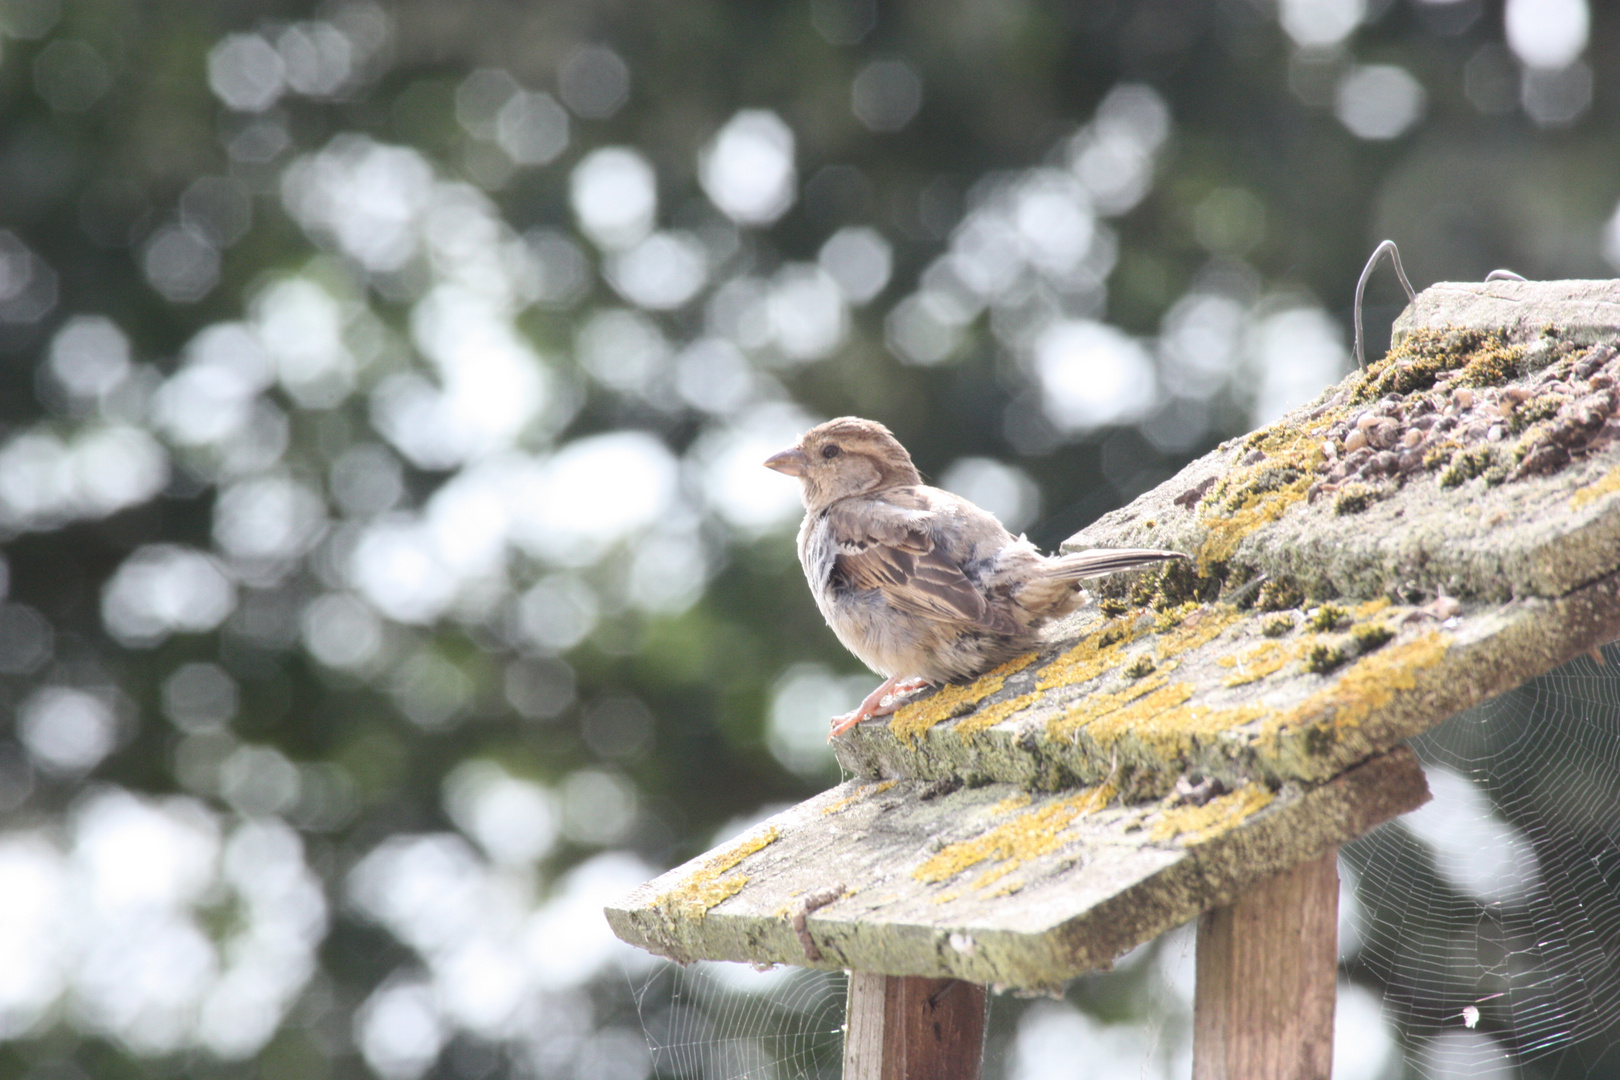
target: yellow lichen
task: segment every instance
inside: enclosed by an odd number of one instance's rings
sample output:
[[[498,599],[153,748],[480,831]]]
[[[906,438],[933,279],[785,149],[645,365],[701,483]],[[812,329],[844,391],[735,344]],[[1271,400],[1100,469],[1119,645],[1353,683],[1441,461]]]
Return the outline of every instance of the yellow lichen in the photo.
[[[954,729],[960,737],[971,740],[979,733],[998,724],[1012,715],[1032,705],[1042,697],[1041,692],[1033,692],[981,707],[975,712],[959,721]]]
[[[1101,746],[1108,747],[1128,735],[1144,736],[1156,730],[1164,717],[1179,713],[1180,709],[1196,692],[1196,686],[1188,681],[1163,686],[1133,702],[1100,713],[1084,725],[1088,734]]]
[[[1217,658],[1217,665],[1237,670],[1222,683],[1227,687],[1237,687],[1258,681],[1278,671],[1301,655],[1305,647],[1305,642],[1297,642],[1286,645],[1273,641],[1268,641],[1254,647],[1239,655],[1230,655]]]
[[[1258,705],[1218,708],[1186,704],[1198,691],[1194,682],[1171,683],[1167,676],[1177,663],[1169,656],[1205,645],[1242,616],[1234,609],[1208,609],[1196,624],[1191,620],[1159,645],[1162,669],[1154,676],[1115,692],[1090,694],[1047,723],[1047,737],[1056,740],[1070,740],[1082,729],[1100,747],[1107,747],[1132,736],[1168,759],[1186,750],[1194,737],[1213,735],[1249,723],[1265,715],[1268,710]]]
[[[1075,795],[1040,806],[992,828],[976,838],[947,845],[911,872],[914,879],[928,883],[944,882],[983,862],[992,862],[968,887],[976,890],[995,882],[1030,859],[1058,850],[1067,842],[1061,834],[1077,818],[1104,808],[1116,793],[1111,784],[1082,789]]]
[[[1352,619],[1364,619],[1382,611],[1391,605],[1391,599],[1386,596],[1380,596],[1359,604],[1350,609]]]
[[[1620,490],[1620,466],[1618,466],[1596,481],[1579,489],[1571,496],[1569,504],[1572,511],[1579,511],[1591,503],[1604,496]]]
[[[1037,654],[1032,652],[1005,663],[966,685],[948,684],[926,699],[902,706],[890,720],[890,730],[896,737],[914,745],[926,731],[958,714],[965,706],[972,706],[998,692],[1007,678],[1032,663]]]
[[[1190,750],[1195,739],[1208,739],[1263,718],[1269,711],[1265,705],[1253,703],[1234,707],[1216,708],[1204,705],[1187,705],[1133,718],[1133,723],[1128,729],[1116,730],[1114,717],[1106,718],[1102,725],[1092,729],[1092,734],[1101,741],[1105,738],[1122,738],[1128,735],[1151,747],[1165,760],[1169,761]]]
[[[1340,727],[1358,726],[1377,710],[1389,704],[1398,693],[1415,689],[1419,672],[1440,663],[1448,648],[1448,635],[1432,630],[1423,636],[1363,657],[1330,684],[1296,705],[1269,720],[1263,733],[1274,749],[1276,738],[1284,732],[1310,725]]]
[[[892,788],[899,780],[891,779],[871,784],[863,785],[850,794],[824,807],[821,811],[823,815],[830,815],[841,811],[853,804],[871,796],[879,794]]]
[[[709,909],[741,891],[750,878],[746,875],[738,874],[722,877],[748,857],[776,841],[780,835],[778,827],[773,825],[741,840],[728,849],[710,857],[700,868],[675,887],[657,897],[654,904],[668,912],[695,921],[701,921]]]
[[[1336,408],[1303,425],[1276,424],[1250,436],[1243,445],[1266,455],[1255,464],[1232,467],[1199,503],[1200,518],[1207,523],[1209,531],[1196,556],[1199,575],[1210,574],[1215,565],[1228,561],[1246,536],[1262,526],[1278,519],[1289,507],[1304,498],[1315,479],[1316,469],[1322,458],[1322,435],[1344,412]]]
[[[1182,705],[1196,692],[1195,684],[1187,682],[1170,684],[1162,677],[1145,680],[1122,691],[1089,695],[1049,722],[1047,726],[1048,737],[1054,740],[1069,740],[1082,729],[1087,729],[1100,742],[1107,741],[1139,724],[1144,723],[1156,714]]]
[[[1150,838],[1155,841],[1178,839],[1182,846],[1194,846],[1225,833],[1274,801],[1275,795],[1269,788],[1257,783],[1251,783],[1236,791],[1213,799],[1201,806],[1189,806],[1165,811],[1150,830]]]
[[[1290,506],[1304,498],[1312,480],[1311,474],[1307,474],[1283,488],[1254,497],[1234,512],[1211,522],[1209,533],[1199,549],[1197,559],[1200,574],[1210,573],[1213,564],[1225,562],[1231,558],[1244,538],[1260,527],[1278,519]]]
[[[1211,606],[1185,618],[1175,629],[1158,642],[1155,653],[1161,664],[1185,652],[1194,650],[1210,642],[1241,617],[1241,613],[1235,608],[1228,606]]]
[[[1121,660],[1123,648],[1139,637],[1142,631],[1124,618],[1109,621],[1095,632],[1084,637],[1069,650],[1046,665],[1037,681],[1037,689],[1045,690],[1082,684],[1095,678]]]
[[[1124,650],[1146,632],[1140,624],[1117,618],[1106,623],[1048,664],[1040,673],[1036,691],[987,706],[959,721],[954,730],[968,739],[1040,701],[1043,691],[1078,686],[1098,678],[1127,659]],[[1178,625],[1162,636],[1150,654],[1157,659],[1157,671],[1120,691],[1093,693],[1048,723],[1048,735],[1062,739],[1099,717],[1165,689],[1169,673],[1177,668],[1176,656],[1207,644],[1242,616],[1235,608],[1191,605]],[[1145,708],[1167,707],[1167,696],[1159,693]],[[1170,705],[1179,704],[1187,698],[1177,690]],[[1149,654],[1142,653],[1136,659],[1144,660]]]

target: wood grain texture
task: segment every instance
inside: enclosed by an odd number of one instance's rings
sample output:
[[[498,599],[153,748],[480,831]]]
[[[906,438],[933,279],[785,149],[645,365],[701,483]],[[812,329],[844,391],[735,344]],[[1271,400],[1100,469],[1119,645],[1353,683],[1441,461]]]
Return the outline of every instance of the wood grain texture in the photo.
[[[1337,967],[1338,874],[1336,849],[1256,885],[1231,905],[1210,910],[1200,918],[1197,941],[1193,1079],[1198,1080],[1328,1080],[1331,1071]]]
[[[976,1080],[980,1076],[988,1000],[983,986],[961,980],[887,976],[853,971],[849,981],[843,1078],[847,1080]]]
[[[606,910],[620,938],[683,962],[699,959],[739,960],[969,981],[1018,988],[1048,988],[1109,963],[1144,941],[1244,895],[1260,883],[1428,800],[1424,774],[1412,751],[1403,747],[1365,762],[1328,783],[1307,789],[1284,788],[1267,807],[1207,829],[1166,839],[1165,823],[1201,807],[1115,803],[1065,819],[1070,793],[1027,793],[1010,784],[962,788],[942,794],[917,781],[850,782],[781,813],[757,828],[773,841],[723,845],[719,864],[710,855],[673,870]],[[960,866],[930,871],[955,853],[965,853]],[[806,900],[837,896],[805,912]]]

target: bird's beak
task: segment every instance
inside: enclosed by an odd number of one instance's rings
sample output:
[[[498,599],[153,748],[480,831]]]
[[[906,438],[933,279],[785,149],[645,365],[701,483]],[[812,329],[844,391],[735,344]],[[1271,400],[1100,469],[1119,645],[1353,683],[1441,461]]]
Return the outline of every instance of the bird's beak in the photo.
[[[809,461],[808,456],[800,449],[795,447],[774,454],[763,463],[766,467],[790,476],[801,477],[805,475]]]

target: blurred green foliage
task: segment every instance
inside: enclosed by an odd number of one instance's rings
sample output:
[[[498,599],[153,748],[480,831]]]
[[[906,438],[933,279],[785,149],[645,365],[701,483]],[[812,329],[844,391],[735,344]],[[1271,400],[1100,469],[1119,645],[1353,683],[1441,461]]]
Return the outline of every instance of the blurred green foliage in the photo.
[[[651,1064],[635,1050],[651,1007],[591,919],[603,894],[706,849],[721,831],[838,778],[781,680],[819,706],[856,694],[863,678],[821,623],[792,552],[793,514],[732,505],[777,496],[725,470],[798,422],[852,412],[887,422],[933,479],[971,457],[1003,463],[974,497],[1000,497],[1046,547],[1339,374],[1355,275],[1377,239],[1395,237],[1418,286],[1509,266],[1531,277],[1607,276],[1616,241],[1620,26],[1601,5],[1563,67],[1525,68],[1504,45],[1504,7],[1480,0],[1283,3],[1250,1],[585,3],[5,0],[0,13],[0,442],[0,521],[10,590],[0,623],[0,688],[15,725],[0,736],[1,888],[15,932],[0,943],[0,1074],[30,1077],[557,1076],[642,1077]],[[701,254],[700,282],[678,303],[639,302],[624,252],[594,237],[574,188],[579,162],[604,147],[633,147],[654,170],[658,234]],[[526,490],[584,518],[626,496],[611,475],[573,503],[544,485],[558,450],[626,431],[648,434],[627,472],[665,500],[579,557],[558,546],[566,524],[515,526]],[[789,205],[749,221],[722,214],[702,163],[743,110],[768,110],[791,134]],[[470,431],[499,430],[479,451],[444,451],[439,412],[389,413],[400,387],[429,394],[500,348],[547,380],[515,425],[492,419],[519,392],[470,374]],[[1176,1014],[1176,999],[1142,968],[1070,994],[1075,1005],[1109,1021]],[[871,227],[893,257],[874,299],[832,290],[828,237]],[[184,396],[208,328],[244,320],[258,344],[219,352],[219,372],[270,371],[244,395]],[[623,309],[668,342],[640,376],[615,375],[627,338],[593,360],[583,342],[597,314]],[[391,559],[421,558],[427,520],[447,561],[497,528],[498,557],[401,569],[397,596],[356,567],[401,528]],[[250,954],[273,909],[304,913],[265,948],[280,991],[227,999],[221,974]],[[1079,154],[1120,124],[1144,187],[1108,207],[1116,163],[1078,187]],[[1135,408],[1064,389],[1062,366],[1093,362],[1156,385]],[[974,220],[1018,253],[1015,283],[975,293],[961,279],[1000,249],[964,247]],[[1046,182],[1083,240],[1054,255],[1058,226],[1015,219]],[[1381,349],[1399,292],[1383,279],[1370,290],[1369,342]],[[818,304],[828,344],[795,348],[782,324]],[[165,573],[127,587],[148,633],[108,612],[142,558]],[[1041,344],[1054,326],[1104,343],[1070,355]],[[511,76],[483,113],[469,79],[494,70]],[[75,352],[68,331],[89,315],[117,328]],[[412,247],[394,263],[365,251],[395,227]],[[124,449],[96,458],[75,441],[114,427]],[[509,487],[474,485],[488,461],[515,462]],[[1018,1006],[999,1006],[995,1045],[1008,1056]],[[149,883],[144,900],[107,900],[124,874]],[[722,341],[727,362],[704,368],[686,345]],[[778,320],[759,342],[726,334],[752,317]],[[655,285],[677,288],[679,261],[652,262]],[[483,501],[433,503],[459,479]],[[1162,106],[1171,124],[1161,140],[1142,133]],[[297,166],[331,167],[300,189]]]

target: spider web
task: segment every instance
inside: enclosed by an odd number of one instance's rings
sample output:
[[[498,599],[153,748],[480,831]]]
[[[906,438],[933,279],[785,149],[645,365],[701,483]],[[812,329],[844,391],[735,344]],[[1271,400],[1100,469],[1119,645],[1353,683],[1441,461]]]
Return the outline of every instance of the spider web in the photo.
[[[663,1080],[836,1080],[841,1073],[846,979],[845,973],[786,967],[757,970],[745,964],[702,962],[684,967],[663,961],[631,989],[652,1056],[652,1075]]]
[[[1608,1077],[1620,1075],[1620,665],[1620,650],[1609,648],[1604,664],[1585,656],[1447,722],[1412,742],[1429,775],[1434,802],[1344,847],[1340,861],[1347,881],[1347,931],[1341,946],[1346,975],[1382,996],[1385,1016],[1406,1056],[1409,1074],[1424,1077]]]
[[[1620,1076],[1620,648],[1609,647],[1604,664],[1585,656],[1447,722],[1411,742],[1429,776],[1434,801],[1342,848],[1340,1044],[1394,1043],[1334,1072],[1344,1080],[1508,1080],[1582,1080]],[[631,988],[653,1059],[653,1077],[710,1080],[818,1080],[840,1075],[845,979],[843,974],[788,968],[757,972],[745,964],[660,964]],[[1145,946],[1161,963],[1183,952],[1180,994],[1167,991],[1170,968],[1149,980],[1128,956],[1112,971],[1075,979],[1061,1003],[992,998],[984,1077],[1066,1077],[1074,1061],[1113,1058],[1127,1076],[1186,1076],[1191,1060],[1175,1032],[1189,1021],[1192,935],[1185,927],[1173,949],[1167,939]]]
[[[846,978],[845,974],[785,967],[758,973],[746,964],[700,963],[684,967],[662,961],[650,973],[632,978],[632,992],[651,1054],[651,1076],[665,1080],[834,1080],[841,1075]],[[1193,932],[1190,923],[1136,949],[1107,972],[1093,972],[1073,980],[1060,1000],[991,995],[982,1075],[987,1080],[1054,1080],[1073,1076],[1076,1054],[1085,1054],[1089,1076],[1107,1080],[1173,1080],[1190,1072]]]

